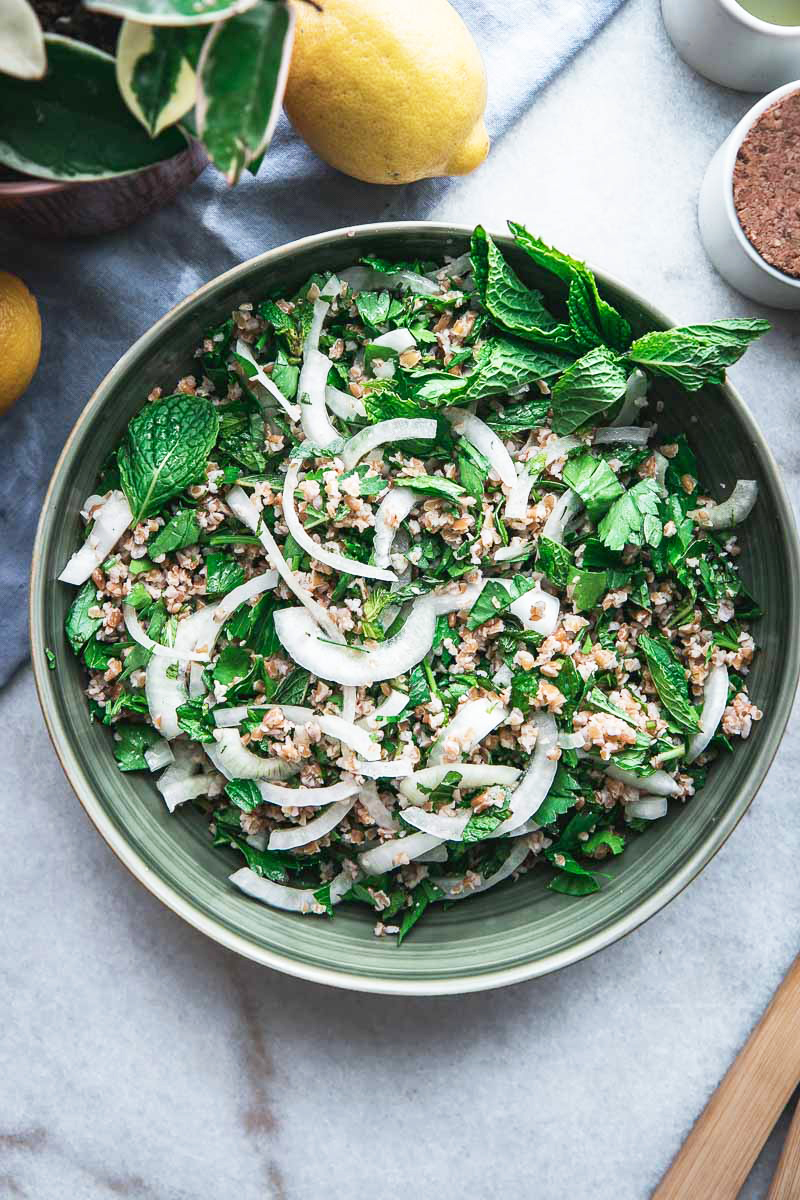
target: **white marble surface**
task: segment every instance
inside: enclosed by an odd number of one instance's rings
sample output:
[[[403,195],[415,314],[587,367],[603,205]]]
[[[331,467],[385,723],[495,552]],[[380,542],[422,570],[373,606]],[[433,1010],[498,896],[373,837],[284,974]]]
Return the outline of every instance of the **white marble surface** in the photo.
[[[124,871],[88,823],[62,777],[39,716],[28,670],[0,696],[4,809],[2,1002],[4,1031],[0,1037],[0,1196],[47,1200],[211,1200],[316,1200],[326,1194],[437,1197],[635,1200],[647,1197],[797,952],[800,838],[796,809],[800,746],[790,732],[750,814],[697,882],[644,928],[599,956],[547,979],[469,998],[397,1000],[331,991],[270,973],[213,945],[159,905]],[[714,276],[701,251],[695,224],[696,195],[705,162],[749,101],[705,83],[678,62],[662,31],[656,0],[631,0],[610,26],[550,88],[480,173],[453,186],[436,217],[495,225],[509,214],[638,287],[679,321],[758,312]],[[798,318],[770,313],[777,330],[732,372],[764,429],[797,500],[800,454],[795,392]],[[774,1136],[742,1194],[751,1200],[765,1197],[780,1141]]]

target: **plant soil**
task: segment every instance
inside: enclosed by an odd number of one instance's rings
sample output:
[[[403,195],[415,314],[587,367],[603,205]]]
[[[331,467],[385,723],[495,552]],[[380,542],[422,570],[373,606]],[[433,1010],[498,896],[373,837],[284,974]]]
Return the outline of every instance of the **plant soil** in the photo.
[[[109,15],[92,13],[75,0],[32,0],[32,5],[38,16],[44,32],[57,34],[87,43],[98,49],[113,55],[115,51],[120,21]]]

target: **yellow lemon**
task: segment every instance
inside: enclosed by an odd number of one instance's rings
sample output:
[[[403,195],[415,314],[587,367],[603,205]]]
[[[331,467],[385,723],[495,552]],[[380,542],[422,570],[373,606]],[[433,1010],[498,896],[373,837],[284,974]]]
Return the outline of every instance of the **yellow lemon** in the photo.
[[[284,107],[297,131],[320,157],[346,174],[370,183],[403,184],[424,178],[468,173],[480,165],[488,153],[489,141],[483,120],[486,98],[486,76],[478,48],[460,17],[446,0],[320,0],[319,8],[305,0],[290,0],[298,20]]]
[[[7,411],[27,388],[38,366],[41,348],[41,321],[36,300],[22,281],[12,274],[0,271],[0,413]]]

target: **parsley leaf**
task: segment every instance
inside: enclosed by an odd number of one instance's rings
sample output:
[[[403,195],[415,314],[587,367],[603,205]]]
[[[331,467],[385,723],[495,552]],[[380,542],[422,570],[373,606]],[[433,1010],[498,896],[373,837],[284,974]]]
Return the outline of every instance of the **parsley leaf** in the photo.
[[[212,552],[207,556],[206,563],[207,571],[206,588],[207,594],[217,596],[225,595],[245,582],[245,572],[240,563],[230,556],[219,552]]]
[[[470,610],[467,622],[467,629],[472,630],[494,618],[507,609],[516,599],[535,588],[535,582],[518,574],[512,581],[488,580],[474,604]]]
[[[403,486],[426,495],[439,496],[451,499],[455,499],[465,494],[465,488],[457,483],[442,476],[424,475],[425,476],[398,477],[397,482]]]
[[[401,922],[397,941],[398,947],[408,933],[418,921],[430,903],[443,898],[444,893],[432,880],[425,878],[412,891],[413,904],[412,908],[406,911]]]
[[[161,739],[157,730],[150,725],[120,722],[115,726],[114,732],[113,753],[120,770],[124,772],[147,769],[147,763],[143,753]]]
[[[210,743],[214,742],[213,732],[216,726],[204,700],[200,698],[186,700],[188,701],[176,708],[179,728],[185,732],[193,740],[205,743]]]
[[[552,584],[561,589],[566,587],[573,569],[573,557],[570,551],[562,544],[545,537],[540,537],[538,541],[538,553],[537,566],[547,577]]]
[[[158,533],[154,539],[148,544],[149,555],[158,557],[196,542],[200,535],[200,531],[195,510],[186,508],[179,510]]]
[[[658,546],[663,538],[663,528],[659,513],[659,492],[656,480],[645,478],[628,490],[614,502],[599,524],[598,532],[604,545],[614,551],[622,551],[626,544]]]
[[[591,520],[596,522],[615,500],[624,494],[624,489],[605,460],[589,454],[584,454],[579,457],[568,460],[563,469],[564,482],[581,497]]]

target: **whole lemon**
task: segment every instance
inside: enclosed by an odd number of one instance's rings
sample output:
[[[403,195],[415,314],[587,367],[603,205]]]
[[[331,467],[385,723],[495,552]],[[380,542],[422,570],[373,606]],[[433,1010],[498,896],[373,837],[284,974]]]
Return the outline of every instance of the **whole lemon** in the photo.
[[[41,322],[37,302],[21,279],[7,272],[0,271],[0,413],[7,411],[27,388],[38,366],[41,348]]]
[[[460,17],[446,0],[319,0],[318,6],[303,0],[290,0],[298,20],[284,107],[297,131],[320,157],[348,175],[370,183],[401,184],[429,177],[466,174],[481,164],[489,151],[489,139],[482,119],[486,101],[486,76],[478,48]]]

